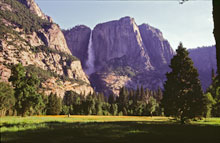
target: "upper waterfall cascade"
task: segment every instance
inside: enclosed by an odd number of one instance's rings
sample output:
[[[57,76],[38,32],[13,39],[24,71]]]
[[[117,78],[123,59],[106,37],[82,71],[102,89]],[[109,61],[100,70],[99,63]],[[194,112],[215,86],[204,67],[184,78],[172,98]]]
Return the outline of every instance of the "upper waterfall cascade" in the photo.
[[[90,37],[88,47],[88,59],[86,63],[87,68],[85,72],[89,75],[95,72],[94,65],[94,60],[95,60],[94,56],[94,52],[92,46],[93,45],[92,42],[92,32],[91,30]]]

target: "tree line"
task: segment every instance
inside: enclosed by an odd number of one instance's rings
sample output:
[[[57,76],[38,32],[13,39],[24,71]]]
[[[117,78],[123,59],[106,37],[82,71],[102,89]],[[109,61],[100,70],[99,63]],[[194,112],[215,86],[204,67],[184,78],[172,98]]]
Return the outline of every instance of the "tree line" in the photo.
[[[13,87],[5,83],[0,83],[0,110],[1,115],[18,115],[22,116],[31,115],[38,115],[42,114],[47,115],[69,114],[74,115],[116,115],[139,116],[160,116],[162,115],[174,117],[184,123],[192,119],[200,119],[204,117],[220,117],[220,88],[218,78],[219,75],[215,75],[215,73],[212,69],[212,85],[207,89],[206,93],[203,93],[200,81],[198,78],[198,71],[194,68],[192,60],[188,57],[188,52],[181,43],[176,51],[177,54],[171,59],[170,67],[172,71],[166,74],[167,79],[164,85],[164,89],[163,91],[159,88],[155,91],[143,88],[143,86],[132,89],[128,89],[123,86],[120,90],[119,96],[109,95],[107,99],[102,93],[92,93],[86,96],[78,94],[72,91],[67,91],[62,99],[55,94],[51,94],[46,96],[38,92],[40,82],[36,74],[30,71],[25,71],[25,68],[20,64],[15,65],[11,68],[12,73],[9,79]]]
[[[0,116],[9,115],[27,116],[34,115],[60,115],[58,114],[67,115],[69,114],[74,115],[128,115],[143,116],[162,115],[162,111],[159,105],[162,98],[162,92],[160,88],[156,91],[153,91],[148,89],[144,89],[143,86],[137,88],[136,90],[132,89],[128,89],[124,87],[120,90],[119,96],[111,94],[108,98],[101,93],[91,93],[86,96],[82,94],[78,94],[72,91],[66,91],[63,98],[59,97],[55,94],[52,93],[48,96],[38,92],[40,87],[40,81],[35,73],[29,70],[25,70],[25,68],[19,63],[11,68],[12,73],[9,79],[12,85],[12,86],[4,82],[0,82]]]

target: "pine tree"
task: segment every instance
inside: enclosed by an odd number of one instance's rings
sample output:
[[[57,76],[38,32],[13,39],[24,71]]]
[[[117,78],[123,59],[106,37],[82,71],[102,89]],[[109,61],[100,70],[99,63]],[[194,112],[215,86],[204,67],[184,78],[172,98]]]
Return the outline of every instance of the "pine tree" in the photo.
[[[213,68],[212,67],[211,75],[212,81],[215,79],[215,72]]]
[[[14,91],[12,87],[8,84],[4,82],[0,82],[0,116],[4,116],[6,112],[7,111],[13,108],[13,107],[15,103]]]
[[[47,111],[47,115],[59,115],[61,111],[62,106],[61,99],[55,94],[53,94],[51,93],[48,98]]]
[[[207,93],[210,93],[214,100],[215,100],[215,104],[212,106],[212,110],[211,113],[212,111],[212,116],[216,117],[220,117],[220,88],[218,84],[219,84],[218,81],[217,77],[215,77],[214,79],[213,77],[212,83],[208,89],[207,88]]]
[[[203,96],[205,96],[204,101],[204,102],[206,106],[204,106],[204,115],[202,116],[206,117],[210,117],[211,115],[211,113],[213,105],[217,104],[216,103],[211,94],[211,93],[208,92],[208,93]]]
[[[127,113],[126,108],[128,97],[128,90],[124,87],[122,87],[120,91],[119,96],[117,99],[118,107],[119,112],[121,112],[122,110],[122,112],[126,111]]]
[[[111,104],[110,109],[110,111],[111,115],[115,116],[116,114],[117,116],[118,108],[117,104]]]
[[[188,56],[189,54],[185,48],[184,49],[182,43],[181,43],[176,51],[178,55],[175,55],[171,61],[171,63],[170,67],[172,70],[171,72],[166,74],[167,80],[164,85],[164,92],[163,97],[162,104],[164,108],[165,115],[169,116],[173,116],[179,118],[181,121],[181,123],[185,123],[186,120],[189,119],[202,116],[203,111],[204,107],[203,101],[204,97],[199,79],[198,78],[198,74],[197,70],[193,67],[193,63],[192,61]]]
[[[115,98],[113,94],[110,94],[108,99],[108,103],[111,104],[115,103]]]
[[[157,95],[156,99],[159,101],[162,99],[163,95],[161,88],[159,87],[157,91]]]

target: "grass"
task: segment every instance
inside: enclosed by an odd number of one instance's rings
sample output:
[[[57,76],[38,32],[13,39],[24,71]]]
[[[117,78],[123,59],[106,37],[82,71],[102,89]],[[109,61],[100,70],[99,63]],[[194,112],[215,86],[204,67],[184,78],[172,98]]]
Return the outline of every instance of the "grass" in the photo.
[[[34,116],[30,117],[3,117],[0,124],[1,128],[1,143],[8,142],[24,143],[28,142],[35,143],[51,142],[55,143],[62,142],[86,143],[93,142],[101,143],[108,142],[110,143],[115,142],[119,142],[123,143],[130,142],[147,142],[162,143],[166,142],[185,143],[195,143],[199,142],[214,143],[220,143],[220,118],[210,118],[203,120],[195,122],[185,125],[181,125],[173,120],[171,120],[165,117],[146,117],[110,116],[72,116],[69,118],[66,116]]]

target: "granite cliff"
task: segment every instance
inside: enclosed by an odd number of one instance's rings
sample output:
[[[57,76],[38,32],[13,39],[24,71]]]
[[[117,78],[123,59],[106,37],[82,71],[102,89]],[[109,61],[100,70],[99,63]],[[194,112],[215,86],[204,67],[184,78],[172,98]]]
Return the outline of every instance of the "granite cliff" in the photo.
[[[99,92],[103,92],[107,95],[111,93],[115,94],[119,94],[119,90],[122,86],[126,86],[129,88],[135,88],[139,85],[143,85],[144,87],[152,89],[156,89],[162,86],[165,79],[165,74],[169,69],[168,65],[174,53],[168,41],[164,39],[162,33],[157,29],[147,24],[143,24],[138,26],[133,18],[129,17],[123,17],[121,19],[104,23],[99,24],[92,30],[87,27],[85,26],[78,26],[68,30],[68,35],[64,30],[64,34],[67,41],[68,45],[72,45],[75,40],[79,43],[84,43],[84,46],[69,46],[71,50],[72,54],[80,58],[81,62],[85,63],[84,69],[86,71],[90,68],[88,64],[86,64],[89,60],[89,54],[93,54],[93,73],[89,73],[90,77],[90,81],[95,89]],[[90,53],[87,45],[91,45],[92,52]],[[78,33],[74,31],[85,31],[85,27],[87,32],[82,32]],[[89,41],[89,34],[91,39]],[[75,55],[76,52],[79,52]]]
[[[77,58],[73,56],[67,46],[66,41],[63,34],[58,25],[53,22],[51,18],[43,14],[43,13],[34,1],[34,0],[14,0],[12,4],[10,0],[0,1],[0,76],[0,80],[7,82],[11,72],[9,67],[20,62],[27,70],[31,70],[37,74],[41,80],[41,91],[48,95],[52,92],[57,94],[60,96],[64,95],[65,91],[70,90],[87,95],[88,93],[93,92],[93,88],[91,87],[88,79],[82,68],[81,63]]]
[[[190,49],[188,50],[190,54],[189,55],[192,60],[193,60],[194,64],[194,65],[197,69],[199,74],[199,77],[201,81],[203,90],[205,91],[210,85],[212,82],[212,69],[214,69],[214,71],[217,71],[216,53],[216,49],[215,46],[210,46],[206,47],[202,47],[194,49]]]
[[[68,47],[74,56],[75,56],[81,61],[83,69],[87,68],[86,66],[86,62],[88,58],[88,47],[89,41],[91,30],[89,27],[82,25],[80,25],[68,30],[63,30],[64,35],[66,39]]]

